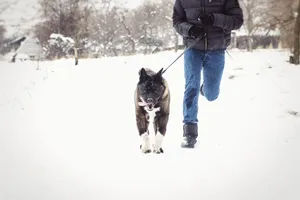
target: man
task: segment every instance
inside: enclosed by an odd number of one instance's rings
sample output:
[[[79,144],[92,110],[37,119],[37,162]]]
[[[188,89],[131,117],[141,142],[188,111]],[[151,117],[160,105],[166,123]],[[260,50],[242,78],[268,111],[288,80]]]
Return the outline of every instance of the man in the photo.
[[[184,148],[193,148],[197,141],[198,133],[198,103],[199,93],[209,101],[213,101],[217,99],[219,95],[219,90],[225,63],[225,50],[230,45],[231,39],[231,30],[239,29],[243,23],[243,13],[238,0],[175,0],[173,11],[173,26],[178,33],[183,37],[183,42],[187,48],[193,44],[195,45],[184,54],[184,66],[185,88],[183,103],[183,135],[184,139],[181,145]],[[203,83],[200,87],[201,75],[203,71]]]

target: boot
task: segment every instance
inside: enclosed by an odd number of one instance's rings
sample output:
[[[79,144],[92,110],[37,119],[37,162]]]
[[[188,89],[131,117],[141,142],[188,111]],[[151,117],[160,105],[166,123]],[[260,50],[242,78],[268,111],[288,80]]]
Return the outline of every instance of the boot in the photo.
[[[198,128],[197,124],[184,124],[183,129],[183,140],[181,144],[181,147],[184,148],[194,148],[194,146],[197,142],[198,132]]]
[[[203,83],[200,88],[200,93],[203,97],[204,96],[203,85]]]

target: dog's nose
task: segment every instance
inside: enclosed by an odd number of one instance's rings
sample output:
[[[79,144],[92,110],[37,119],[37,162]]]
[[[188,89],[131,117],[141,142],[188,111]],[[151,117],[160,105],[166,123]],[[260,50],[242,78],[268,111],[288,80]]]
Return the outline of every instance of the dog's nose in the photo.
[[[148,98],[147,101],[147,103],[153,103],[153,99],[152,98]]]

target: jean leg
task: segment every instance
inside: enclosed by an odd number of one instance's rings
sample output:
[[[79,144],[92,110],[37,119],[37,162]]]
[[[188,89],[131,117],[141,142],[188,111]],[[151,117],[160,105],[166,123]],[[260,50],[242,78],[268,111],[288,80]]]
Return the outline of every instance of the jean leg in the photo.
[[[200,51],[192,49],[190,49],[185,53],[184,58],[184,68],[185,84],[185,88],[183,104],[183,112],[184,118],[183,123],[197,123],[198,121],[197,117],[198,113],[198,102],[200,89],[200,85],[201,73],[204,55],[204,53]]]
[[[203,67],[203,89],[204,95],[208,101],[212,101],[216,100],[219,96],[220,90],[220,86],[223,74],[225,62],[225,51],[221,50],[223,51],[207,51],[206,54]]]

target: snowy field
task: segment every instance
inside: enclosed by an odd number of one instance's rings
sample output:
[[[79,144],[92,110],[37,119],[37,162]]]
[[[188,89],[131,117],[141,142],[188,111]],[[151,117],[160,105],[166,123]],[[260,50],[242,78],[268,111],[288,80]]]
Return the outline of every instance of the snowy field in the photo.
[[[171,110],[167,133],[164,143],[165,153],[160,155],[152,154],[142,155],[139,149],[140,139],[136,128],[133,96],[140,67],[149,67],[155,70],[165,67],[181,53],[167,52],[154,55],[81,60],[78,66],[74,66],[74,59],[40,63],[40,70],[36,70],[36,62],[24,62],[10,63],[0,60],[0,200],[114,200],[118,199],[167,200],[300,200],[300,194],[300,71],[300,66],[289,65],[286,61],[289,53],[284,51],[263,50],[250,53],[233,51],[228,55],[219,99],[214,102],[207,102],[202,96],[199,101],[199,143],[195,149],[180,149],[182,130],[182,104],[184,84],[182,58],[163,75],[169,83],[171,94]]]

